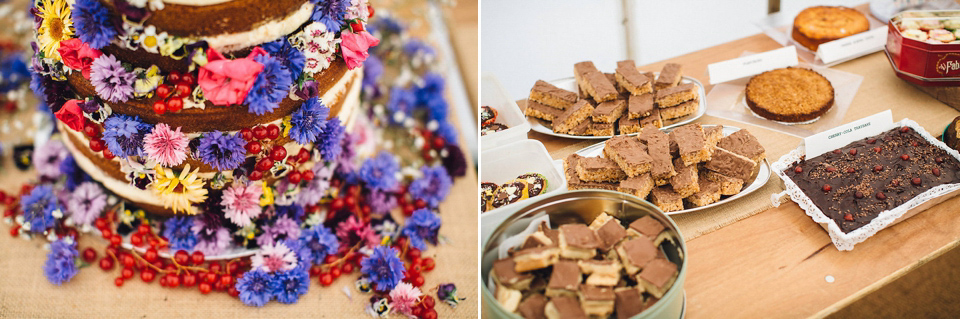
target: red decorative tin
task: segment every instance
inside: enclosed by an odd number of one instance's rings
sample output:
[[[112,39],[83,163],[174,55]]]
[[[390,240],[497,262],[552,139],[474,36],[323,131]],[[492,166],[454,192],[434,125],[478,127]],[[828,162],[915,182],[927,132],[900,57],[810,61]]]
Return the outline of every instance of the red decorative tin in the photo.
[[[891,65],[898,77],[921,86],[960,86],[960,41],[956,41],[956,34],[960,33],[960,14],[960,10],[939,10],[935,11],[908,11],[895,15],[888,23],[888,35],[885,50]],[[947,43],[930,39],[922,40],[927,38],[926,32],[932,29],[943,33],[952,33],[945,36],[955,39]],[[901,26],[904,22],[918,29],[901,31]],[[922,35],[904,36],[906,31],[913,31],[923,33]]]

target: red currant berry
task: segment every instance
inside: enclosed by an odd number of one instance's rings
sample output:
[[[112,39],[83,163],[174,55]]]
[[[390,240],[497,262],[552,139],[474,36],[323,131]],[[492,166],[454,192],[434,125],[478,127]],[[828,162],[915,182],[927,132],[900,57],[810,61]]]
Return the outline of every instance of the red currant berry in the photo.
[[[422,315],[422,319],[437,319],[438,317],[438,315],[435,309],[428,309],[424,311]]]
[[[106,148],[102,150],[102,154],[105,159],[112,159],[116,156],[107,148]]]
[[[857,154],[857,150],[855,149],[850,149],[849,152],[850,155],[855,155]]]
[[[203,264],[205,260],[205,256],[202,252],[198,251],[194,251],[191,255],[190,258],[192,262],[193,265],[199,265]]]
[[[120,235],[116,234],[115,234],[110,237],[110,244],[114,246],[119,246],[122,242],[122,238]]]
[[[337,256],[331,255],[327,255],[324,260],[324,264],[330,264],[337,260]]]
[[[248,176],[250,180],[255,181],[262,179],[263,175],[264,174],[258,171],[253,171]]]
[[[412,275],[417,275],[421,274],[423,270],[423,265],[413,264],[409,267],[408,272]]]
[[[338,267],[334,267],[330,270],[330,274],[334,279],[339,278],[342,273],[341,274],[341,269]]]
[[[269,171],[274,165],[274,161],[269,158],[264,158],[257,162],[254,168],[258,171],[262,172]]]
[[[114,266],[114,262],[112,258],[108,257],[105,257],[100,259],[99,265],[102,270],[107,271],[111,270]]]
[[[253,136],[253,131],[249,128],[244,128],[239,131],[240,136],[246,141],[250,141],[253,140],[254,134]]]
[[[423,286],[425,282],[425,278],[421,275],[416,275],[418,276],[414,277],[411,283],[414,287],[419,287]]]
[[[99,152],[105,149],[105,145],[103,141],[99,139],[91,139],[88,144],[91,150],[95,152]]]
[[[218,276],[216,273],[210,272],[208,273],[207,273],[204,279],[206,283],[207,282],[212,284],[214,283],[218,280]]]
[[[179,112],[183,107],[183,102],[182,98],[172,98],[167,101],[166,106],[166,107],[169,112]]]
[[[346,263],[341,267],[342,269],[342,273],[347,274],[349,274],[353,272],[354,270],[354,265],[351,263]]]
[[[178,250],[174,255],[174,261],[179,264],[185,266],[189,265],[190,257],[188,253],[184,250]]]
[[[266,139],[268,135],[267,132],[267,128],[263,126],[258,126],[254,128],[253,129],[253,135],[255,139],[260,140]]]
[[[427,204],[425,200],[421,199],[416,199],[415,202],[415,206],[417,209],[421,209],[426,208]]]
[[[433,258],[428,257],[423,259],[423,267],[425,271],[432,271],[435,267],[435,262]]]
[[[137,232],[141,234],[147,234],[151,233],[151,229],[149,225],[147,224],[143,224],[143,223],[138,226]]]
[[[92,248],[89,247],[83,250],[83,260],[87,262],[87,263],[91,263],[97,259],[97,255],[96,251]]]
[[[280,134],[280,127],[275,124],[271,124],[267,126],[267,137],[270,139],[275,139],[279,138]]]
[[[411,260],[411,261],[417,258],[420,258],[421,256],[421,252],[419,249],[415,248],[410,248],[407,252],[407,258]]]
[[[301,172],[301,176],[303,180],[308,181],[310,181],[314,179],[315,175],[313,171],[311,170],[305,170]]]
[[[302,178],[301,173],[294,171],[287,176],[288,180],[291,184],[299,184]]]
[[[285,158],[287,154],[286,150],[283,146],[277,145],[272,148],[270,154],[270,158],[275,161],[281,161]]]
[[[125,268],[133,268],[135,265],[136,261],[135,259],[132,255],[128,254],[123,254],[120,259],[122,264]]]
[[[193,74],[189,73],[188,73],[181,75],[180,82],[181,83],[185,84],[192,85],[196,84],[196,78]]]
[[[153,270],[148,269],[146,270],[141,272],[141,273],[140,277],[142,281],[147,282],[152,282],[155,278],[155,274]]]
[[[106,228],[101,230],[101,234],[102,238],[109,241],[113,235],[113,233],[110,229]]]
[[[341,198],[337,198],[330,202],[330,208],[331,210],[336,212],[342,210],[344,206],[344,200]]]
[[[235,276],[239,273],[240,267],[240,263],[236,262],[229,264],[226,269],[228,274],[235,275]]]
[[[230,274],[226,274],[221,276],[219,281],[222,286],[227,287],[232,285],[233,283],[233,278]]]
[[[102,217],[98,217],[95,221],[95,223],[94,224],[97,229],[102,231],[104,229],[107,227],[107,220]]]
[[[412,216],[415,209],[413,205],[409,204],[407,204],[402,206],[402,211],[405,216],[408,217]]]
[[[239,295],[239,291],[234,287],[236,286],[230,286],[227,290],[228,294],[232,297],[238,297]]]
[[[91,123],[89,121],[83,128],[83,133],[87,136],[93,138],[93,137],[97,137],[99,135],[99,131],[97,127]]]
[[[128,279],[132,278],[134,274],[134,270],[130,268],[125,268],[121,271],[121,275],[123,279]]]
[[[156,249],[154,248],[150,248],[148,249],[147,249],[143,256],[145,260],[152,263],[153,262],[157,261],[158,257],[158,253]]]
[[[165,287],[167,286],[167,282],[166,282],[168,277],[166,276],[161,276],[159,280],[159,284],[163,287]]]
[[[171,288],[175,288],[179,287],[180,283],[180,277],[176,275],[172,274],[169,274],[167,280],[166,279],[167,286]]]
[[[422,259],[419,257],[412,257],[411,259],[410,257],[411,263],[411,264],[418,265],[422,265]]]
[[[116,277],[114,283],[117,287],[121,287],[124,283],[124,279],[119,277],[117,279]]]
[[[155,90],[160,99],[165,99],[170,96],[171,92],[171,89],[169,85],[165,84],[161,84]]]
[[[299,163],[303,163],[309,160],[310,158],[310,153],[307,149],[302,148],[297,155],[297,160]]]
[[[189,273],[184,273],[182,281],[182,285],[185,287],[191,287],[195,285],[197,280],[197,279],[196,275]]]
[[[422,316],[423,308],[421,307],[414,307],[411,311],[411,315],[412,315],[417,318],[421,318]]]
[[[245,148],[249,154],[259,154],[262,149],[262,147],[260,143],[255,141],[249,141],[245,146]]]
[[[212,287],[209,283],[203,282],[205,283],[200,283],[198,286],[198,288],[201,294],[208,294],[212,291]]]
[[[326,287],[331,285],[333,281],[333,278],[331,274],[327,273],[322,273],[319,280],[321,285]]]
[[[375,12],[375,10],[373,6],[368,4],[368,19],[373,17]]]
[[[179,83],[181,80],[181,73],[180,73],[176,71],[172,71],[166,78],[166,80],[171,83]]]
[[[162,115],[166,113],[167,109],[166,103],[162,100],[158,100],[153,103],[152,108],[155,113],[159,115]]]
[[[189,84],[182,83],[177,85],[175,90],[176,96],[183,98],[188,97],[190,94],[192,90]]]
[[[138,247],[143,245],[143,237],[139,234],[132,234],[130,238],[131,244],[134,246]]]
[[[435,306],[435,299],[431,296],[427,295],[426,294],[421,301],[421,305],[422,305],[427,309],[433,309]]]
[[[348,208],[352,208],[353,207],[357,204],[356,197],[352,196],[347,196],[344,203]]]

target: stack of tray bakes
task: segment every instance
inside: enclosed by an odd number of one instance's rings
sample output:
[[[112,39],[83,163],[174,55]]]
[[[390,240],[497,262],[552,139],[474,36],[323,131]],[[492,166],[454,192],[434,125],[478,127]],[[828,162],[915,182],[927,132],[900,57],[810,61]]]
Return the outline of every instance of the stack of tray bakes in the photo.
[[[686,207],[696,207],[708,205],[720,200],[722,196],[735,195],[741,191],[745,183],[753,178],[757,167],[765,157],[765,150],[753,135],[743,129],[724,137],[722,125],[704,128],[699,124],[691,124],[676,128],[668,134],[654,128],[643,128],[637,137],[619,136],[606,140],[603,151],[604,157],[585,157],[575,154],[569,156],[563,161],[569,189],[607,189],[631,194],[648,200],[666,212],[682,210]]]
[[[625,228],[619,221],[604,212],[589,224],[565,224],[553,230],[541,224],[538,231],[528,236],[522,246],[514,249],[509,257],[495,261],[492,272],[497,301],[508,311],[517,313],[527,318],[629,318],[654,305],[673,285],[678,278],[679,266],[669,260],[659,248],[660,243],[670,239],[663,224],[649,216],[638,219]]]
[[[589,61],[575,64],[574,71],[579,93],[568,91],[541,80],[536,82],[530,93],[525,112],[527,116],[540,119],[556,133],[586,136],[607,136],[637,133],[641,128],[650,126],[659,128],[664,126],[664,121],[675,119],[695,113],[699,106],[699,88],[693,83],[680,84],[682,77],[682,65],[668,62],[657,77],[652,72],[640,73],[632,60],[618,61],[615,73],[602,73]]]

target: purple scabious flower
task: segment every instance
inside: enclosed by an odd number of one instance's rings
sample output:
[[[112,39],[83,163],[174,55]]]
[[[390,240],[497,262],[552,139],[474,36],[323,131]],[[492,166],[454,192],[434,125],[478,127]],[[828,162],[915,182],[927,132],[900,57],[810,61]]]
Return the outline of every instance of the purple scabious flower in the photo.
[[[235,287],[239,293],[239,298],[245,305],[252,306],[261,307],[274,298],[274,294],[271,288],[271,282],[274,280],[272,275],[260,269],[257,269],[246,272],[243,276],[237,280]]]
[[[61,141],[57,139],[52,139],[35,150],[32,160],[37,171],[41,177],[56,179],[61,175],[60,165],[69,155],[69,153]]]
[[[170,249],[174,251],[179,250],[193,251],[198,242],[197,237],[191,229],[194,224],[193,217],[173,217],[165,221],[164,224],[163,236],[166,237],[170,244]]]
[[[60,285],[71,280],[76,275],[78,271],[76,264],[76,258],[78,255],[76,244],[73,240],[58,239],[50,244],[51,251],[47,255],[47,259],[43,266],[44,275],[52,284]]]
[[[257,237],[257,244],[262,247],[263,246],[272,245],[276,242],[289,238],[296,238],[300,236],[301,229],[296,221],[287,215],[283,215],[276,219],[272,225],[262,227],[263,233]]]
[[[81,225],[91,225],[100,215],[106,206],[107,195],[103,191],[101,187],[97,183],[88,181],[81,184],[73,191],[68,201],[66,202],[66,206],[74,223]]]
[[[455,127],[450,123],[446,121],[439,121],[439,125],[435,133],[437,135],[444,139],[447,145],[458,145],[458,133]]]
[[[244,147],[245,141],[237,134],[225,134],[219,131],[215,131],[208,134],[204,134],[199,140],[198,150],[200,159],[206,164],[219,171],[229,171],[237,168],[244,162],[246,151]]]
[[[33,233],[42,233],[55,225],[55,220],[52,214],[54,210],[58,209],[58,203],[50,185],[40,185],[33,188],[31,192],[21,198],[20,204],[24,219],[24,226],[30,225],[29,231]]]
[[[452,184],[452,180],[445,168],[441,166],[434,167],[424,166],[421,169],[423,176],[411,182],[408,189],[409,192],[414,199],[422,199],[427,202],[429,207],[437,207],[440,203],[449,193]]]
[[[291,270],[276,272],[270,282],[270,288],[273,294],[279,302],[287,304],[292,304],[297,302],[301,296],[305,294],[308,290],[310,281],[308,272],[305,267],[297,267]]]
[[[330,110],[323,103],[319,98],[310,98],[291,116],[291,128],[289,134],[292,139],[300,144],[315,143],[324,130]]]
[[[70,191],[73,191],[79,185],[84,182],[90,181],[92,179],[81,169],[80,169],[73,157],[68,155],[60,164],[59,168],[61,173],[65,178],[65,188]]]
[[[100,49],[108,45],[117,34],[114,24],[110,20],[109,11],[97,0],[78,0],[74,3],[72,15],[74,26],[81,41],[87,43],[91,48]]]
[[[191,231],[196,235],[197,243],[194,249],[203,253],[208,256],[212,256],[217,255],[225,251],[230,244],[232,238],[228,229],[222,226],[214,223],[208,218],[195,218],[193,226],[191,226]]]
[[[262,55],[254,58],[255,61],[260,63],[264,66],[263,70],[259,73],[252,87],[249,91],[244,101],[248,106],[248,112],[260,115],[272,112],[286,96],[292,84],[291,72],[277,59],[267,55]]]
[[[364,76],[362,82],[362,87],[364,91],[370,92],[370,94],[375,96],[375,92],[379,78],[383,73],[383,65],[380,59],[375,55],[371,55],[364,61]]]
[[[388,213],[393,209],[397,207],[397,202],[395,196],[387,192],[374,190],[367,196],[367,201],[370,207],[372,212],[376,214],[384,214]]]
[[[136,76],[133,72],[127,71],[120,62],[112,55],[104,54],[92,62],[90,80],[99,96],[104,99],[114,103],[125,102],[133,95],[134,88],[133,87]]]
[[[347,6],[350,4],[350,0],[310,0],[316,5],[313,13],[311,17],[312,21],[323,23],[329,31],[334,32],[339,31],[342,25]]]
[[[381,152],[375,157],[369,158],[361,165],[359,173],[359,178],[370,188],[376,190],[391,190],[395,188],[397,183],[396,174],[398,170],[398,164],[395,158],[387,152]]]
[[[302,254],[301,258],[315,264],[322,264],[327,255],[336,254],[340,246],[340,243],[336,235],[327,228],[320,224],[304,230],[301,234],[298,241],[299,246],[303,248],[299,254]]]
[[[325,161],[333,161],[338,157],[341,151],[340,143],[346,128],[342,126],[338,117],[335,117],[326,122],[325,126],[316,145]]]
[[[405,114],[409,114],[417,101],[417,98],[413,91],[399,86],[394,86],[391,90],[387,102],[385,106],[390,112],[389,116],[392,122],[393,120],[393,113],[402,112]]]
[[[115,115],[108,118],[104,123],[103,140],[106,142],[108,150],[116,156],[124,157],[131,156],[139,156],[144,155],[143,142],[143,137],[152,130],[152,125],[144,123],[136,116],[132,117],[124,115]]]
[[[266,43],[261,45],[261,48],[268,52],[273,57],[280,61],[290,72],[292,79],[297,79],[302,74],[306,59],[302,52],[293,47],[286,39],[279,39],[275,41]]]
[[[413,213],[411,217],[407,219],[404,227],[401,232],[402,235],[407,236],[412,246],[424,252],[427,248],[426,241],[436,245],[437,238],[439,229],[442,223],[440,217],[433,212],[427,209],[419,209]]]
[[[68,86],[66,81],[55,81],[50,77],[41,75],[34,71],[31,81],[30,88],[35,92],[42,102],[49,106],[53,110],[58,110],[67,102],[67,97],[73,95],[71,88]]]
[[[358,181],[358,175],[356,165],[354,161],[356,154],[353,141],[354,139],[350,133],[345,133],[341,145],[341,151],[340,155],[336,160],[336,168],[335,173],[343,177],[345,182],[350,185],[356,184]]]
[[[395,249],[387,246],[377,246],[373,251],[371,255],[361,260],[361,271],[374,284],[377,291],[385,292],[393,289],[404,277],[404,262],[397,256],[399,252]]]

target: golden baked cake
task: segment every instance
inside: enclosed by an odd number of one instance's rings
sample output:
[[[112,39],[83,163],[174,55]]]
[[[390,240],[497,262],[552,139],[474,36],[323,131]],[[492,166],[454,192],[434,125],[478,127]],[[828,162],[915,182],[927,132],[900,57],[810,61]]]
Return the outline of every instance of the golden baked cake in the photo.
[[[812,51],[817,51],[819,45],[828,42],[849,36],[869,30],[869,23],[864,14],[852,8],[836,6],[814,6],[801,11],[794,20],[792,32],[792,38],[801,45]]]
[[[752,78],[746,86],[746,103],[753,112],[767,119],[784,122],[803,122],[815,119],[827,112],[834,105],[834,89],[829,81],[817,72],[808,69],[798,68],[783,68],[764,72]]]

